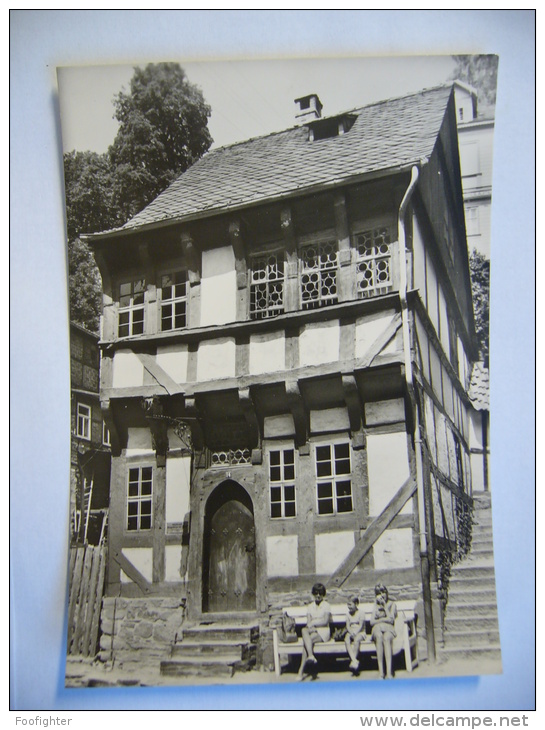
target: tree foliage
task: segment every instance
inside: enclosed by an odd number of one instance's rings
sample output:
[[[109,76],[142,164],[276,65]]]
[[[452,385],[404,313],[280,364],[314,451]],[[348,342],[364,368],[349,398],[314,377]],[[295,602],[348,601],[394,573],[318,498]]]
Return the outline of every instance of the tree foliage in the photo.
[[[115,117],[120,123],[119,130],[109,153],[112,166],[115,172],[115,204],[123,219],[131,217],[144,207],[208,150],[212,141],[207,125],[211,109],[205,102],[201,90],[188,80],[183,69],[176,63],[149,64],[144,68],[136,68],[130,86],[130,93],[120,92],[114,100]]]
[[[498,66],[499,58],[495,55],[454,55],[453,58],[457,64],[455,69],[451,76],[453,80],[460,80],[472,86],[477,90],[480,104],[486,106],[493,106],[496,102],[496,93]]]
[[[476,331],[479,345],[479,352],[480,358],[488,364],[489,354],[489,313],[490,261],[482,254],[474,248],[469,259],[473,301]]]
[[[93,331],[97,331],[101,304],[101,280],[91,250],[79,237],[83,233],[99,232],[121,225],[143,208],[207,151],[212,141],[207,125],[210,111],[199,88],[189,82],[183,70],[177,63],[148,64],[144,69],[135,67],[129,93],[121,92],[113,99],[116,120],[121,124],[115,139],[106,154],[73,151],[64,155],[70,303],[70,319]]]

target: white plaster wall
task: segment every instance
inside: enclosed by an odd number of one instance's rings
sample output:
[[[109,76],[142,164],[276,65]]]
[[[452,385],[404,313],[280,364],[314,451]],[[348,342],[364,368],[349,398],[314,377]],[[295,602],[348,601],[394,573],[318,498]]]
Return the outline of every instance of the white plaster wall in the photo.
[[[292,415],[290,414],[286,414],[282,415],[264,417],[264,438],[271,438],[290,437],[295,434],[295,427]]]
[[[318,534],[315,537],[316,565],[316,573],[332,574],[340,565],[354,547],[355,543],[354,533],[350,531]]]
[[[426,255],[427,277],[427,292],[428,312],[437,334],[439,332],[439,316],[438,305],[437,282],[433,263],[428,253]]]
[[[310,429],[312,433],[327,433],[343,431],[347,433],[350,429],[350,425],[347,408],[333,408],[331,409],[310,411]]]
[[[250,374],[258,374],[282,371],[286,369],[285,362],[285,339],[283,331],[276,333],[251,336],[250,340],[249,355],[249,370]]]
[[[197,376],[198,381],[206,381],[235,376],[235,358],[236,346],[234,338],[221,338],[214,340],[201,342],[198,349]]]
[[[268,576],[280,576],[284,577],[297,576],[299,571],[298,566],[298,539],[297,535],[291,535],[287,536],[271,536],[267,537],[266,545],[267,559],[267,570]]]
[[[355,357],[359,359],[364,358],[370,348],[381,334],[386,330],[393,318],[393,312],[383,313],[369,316],[364,319],[360,319],[356,322],[355,333]]]
[[[407,434],[403,432],[380,434],[368,434],[367,442],[369,488],[369,510],[372,517],[380,514],[410,475],[407,441]],[[409,500],[400,514],[412,514],[412,500]]]
[[[392,423],[405,421],[405,413],[404,400],[400,398],[398,399],[391,399],[382,401],[370,402],[365,403],[365,418],[367,426]]]
[[[484,473],[483,454],[471,454],[471,458],[470,462],[471,468],[471,486],[474,492],[483,491],[485,487],[484,480]],[[465,488],[469,488],[468,484]]]
[[[165,548],[165,582],[180,582],[182,579],[180,574],[181,552],[181,545],[167,545]]]
[[[153,551],[152,548],[128,548],[126,547],[122,549],[122,553],[143,576],[148,582],[152,582]],[[129,583],[133,581],[121,570],[121,581],[124,583]]]
[[[128,432],[126,455],[147,454],[154,455],[152,444],[150,428],[140,427],[129,427]]]
[[[412,538],[412,531],[409,527],[399,529],[390,529],[385,531],[373,546],[374,554],[375,569],[380,570],[403,568],[410,568],[414,566],[414,558]]]
[[[201,300],[201,326],[224,324],[236,320],[236,281],[235,258],[231,245],[215,249],[202,251]]]
[[[184,383],[187,379],[188,353],[188,346],[184,344],[178,344],[166,346],[158,346],[156,358],[157,364],[177,383]]]
[[[332,322],[306,325],[302,330],[299,340],[299,354],[301,366],[315,365],[339,361],[340,333],[339,321]]]
[[[419,290],[422,299],[425,305],[427,301],[425,266],[425,249],[419,225],[416,216],[413,216],[413,266],[414,288]]]
[[[449,358],[449,328],[447,308],[446,300],[443,291],[442,287],[439,287],[439,299],[440,321],[440,329],[441,327],[440,337],[444,352]]]
[[[167,457],[166,464],[166,523],[181,523],[189,510],[190,474],[190,469],[191,461],[190,457]]]
[[[118,350],[115,354],[113,360],[113,380],[112,385],[115,388],[132,387],[138,387],[143,385],[144,371],[143,365],[135,354],[130,350]]]

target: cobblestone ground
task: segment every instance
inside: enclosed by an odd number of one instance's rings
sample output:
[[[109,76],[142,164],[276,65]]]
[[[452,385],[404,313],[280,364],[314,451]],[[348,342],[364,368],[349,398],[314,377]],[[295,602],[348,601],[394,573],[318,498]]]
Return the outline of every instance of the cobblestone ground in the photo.
[[[168,686],[211,685],[287,684],[296,682],[296,672],[285,672],[278,679],[274,673],[255,670],[237,673],[232,677],[216,677],[209,679],[201,677],[190,678],[161,676],[159,669],[159,662],[155,661],[147,667],[137,666],[118,666],[91,660],[68,657],[66,667],[66,687],[75,688],[87,687]],[[410,673],[403,669],[396,671],[395,680],[455,676],[470,676],[501,673],[501,666],[498,662],[490,661],[475,662],[475,658],[466,660],[446,661],[432,664],[424,660]],[[308,676],[302,681],[336,682],[381,681],[375,669],[364,669],[356,678],[343,668],[332,671],[319,672],[317,679]]]

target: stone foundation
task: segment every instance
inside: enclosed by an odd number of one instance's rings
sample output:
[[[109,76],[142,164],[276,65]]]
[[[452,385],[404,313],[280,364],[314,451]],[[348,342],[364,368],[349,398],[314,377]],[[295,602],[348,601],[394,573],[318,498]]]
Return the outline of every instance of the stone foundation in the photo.
[[[99,659],[104,662],[114,661],[120,666],[130,663],[138,663],[151,660],[158,660],[167,656],[183,621],[185,609],[179,598],[166,597],[122,598],[104,598],[101,613],[101,631]]]

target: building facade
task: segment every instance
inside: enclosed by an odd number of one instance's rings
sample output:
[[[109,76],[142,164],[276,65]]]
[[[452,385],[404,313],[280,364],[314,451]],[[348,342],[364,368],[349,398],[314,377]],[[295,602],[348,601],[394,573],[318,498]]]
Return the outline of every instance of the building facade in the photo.
[[[138,215],[118,230],[88,236],[101,271],[104,289],[100,398],[112,445],[109,551],[104,626],[112,652],[146,647],[160,654],[170,645],[181,620],[195,623],[237,616],[253,616],[261,634],[260,664],[270,666],[270,632],[284,604],[307,601],[313,582],[325,582],[332,601],[357,592],[370,599],[376,581],[387,583],[395,597],[417,599],[422,647],[432,656],[441,633],[446,566],[453,555],[464,553],[471,536],[472,482],[470,455],[469,379],[476,353],[453,88],[439,87],[323,119],[316,95],[298,99],[299,124],[290,130],[211,151]],[[114,609],[121,622],[120,597],[127,617],[131,604],[168,615],[161,624],[150,620],[139,636],[111,628]]]
[[[98,345],[99,337],[78,324],[70,322],[71,421],[70,511],[71,534],[71,545],[84,544],[99,545],[104,539],[106,532],[110,484],[110,466],[109,433],[102,417],[99,394],[100,351]]]

